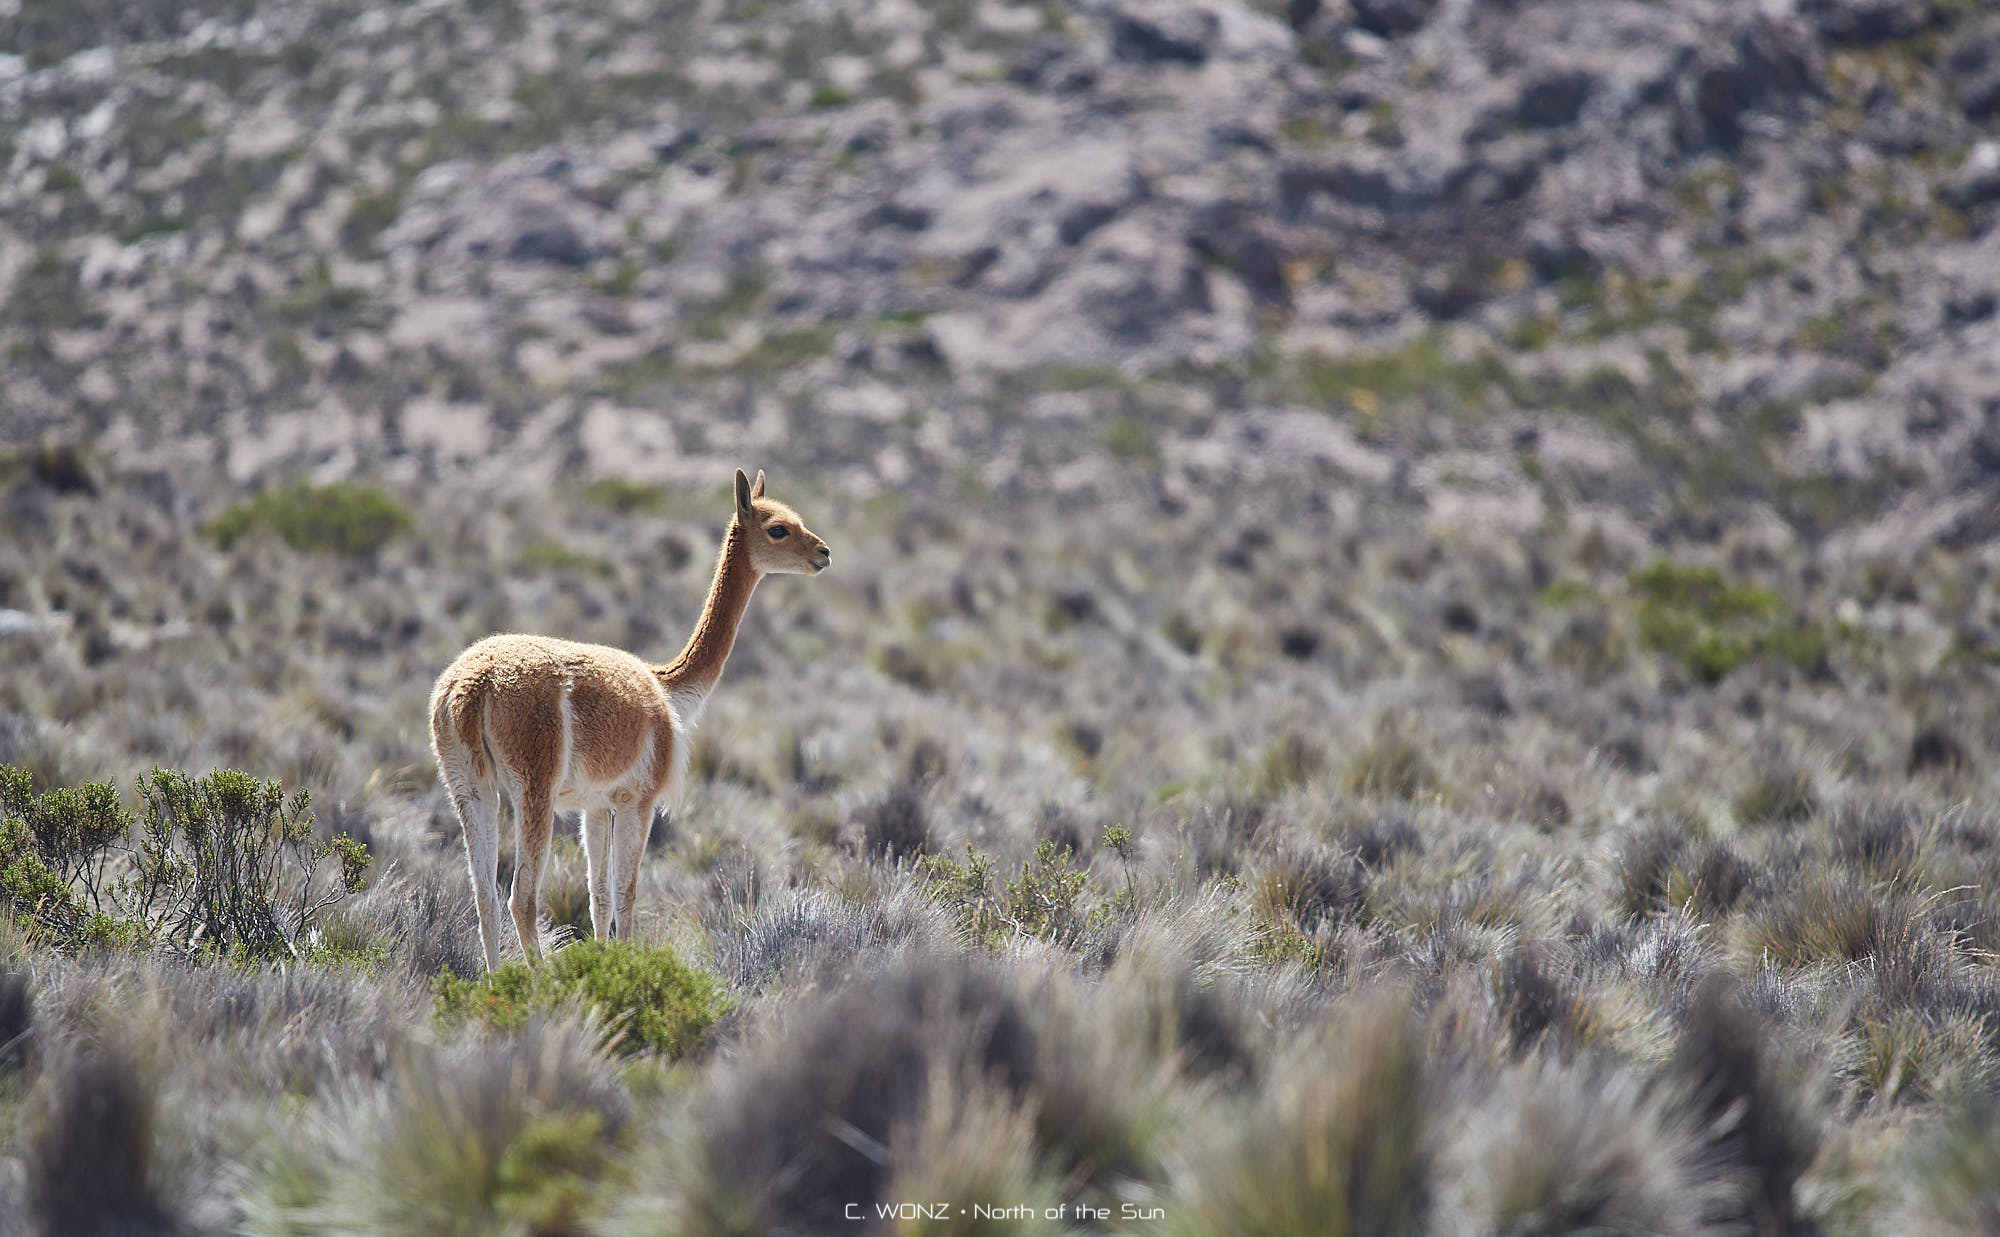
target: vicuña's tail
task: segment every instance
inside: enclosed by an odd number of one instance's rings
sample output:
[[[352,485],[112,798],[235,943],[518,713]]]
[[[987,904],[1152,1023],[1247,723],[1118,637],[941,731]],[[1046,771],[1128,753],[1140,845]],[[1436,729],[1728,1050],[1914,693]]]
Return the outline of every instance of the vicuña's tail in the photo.
[[[484,723],[487,686],[483,679],[458,677],[439,683],[431,703],[431,731],[440,769],[449,785],[455,772],[469,773],[472,784],[483,784],[490,781],[494,772]],[[453,792],[470,791],[475,787],[451,785]]]

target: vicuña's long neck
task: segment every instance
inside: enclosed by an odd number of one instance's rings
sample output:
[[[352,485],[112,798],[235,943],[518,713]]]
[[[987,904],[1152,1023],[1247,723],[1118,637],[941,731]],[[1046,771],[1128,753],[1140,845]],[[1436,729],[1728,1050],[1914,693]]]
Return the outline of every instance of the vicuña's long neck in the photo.
[[[699,620],[682,652],[672,661],[653,668],[668,693],[699,704],[718,682],[759,575],[750,562],[743,527],[733,519],[720,550],[713,582]]]

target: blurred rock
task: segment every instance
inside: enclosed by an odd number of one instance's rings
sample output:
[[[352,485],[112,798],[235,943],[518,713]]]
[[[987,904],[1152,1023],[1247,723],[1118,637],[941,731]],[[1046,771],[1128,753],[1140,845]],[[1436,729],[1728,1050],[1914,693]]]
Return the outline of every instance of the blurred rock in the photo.
[[[1113,11],[1111,27],[1113,53],[1120,59],[1145,64],[1174,63],[1197,66],[1207,61],[1209,44],[1214,39],[1219,23],[1213,13],[1170,0],[1126,0]]]
[[[1351,0],[1355,21],[1363,29],[1375,35],[1391,38],[1411,33],[1423,27],[1437,7],[1437,0]]]
[[[1864,46],[1908,38],[1922,31],[1935,19],[1935,0],[1799,0],[1798,12],[1831,42]]]
[[[1944,59],[1944,67],[1966,116],[1976,120],[1982,120],[2000,113],[2000,16],[1993,16],[1972,27],[1954,41]]]
[[[1578,70],[1561,70],[1530,80],[1523,88],[1512,110],[1519,123],[1531,128],[1554,128],[1568,125],[1576,121],[1597,85],[1595,77],[1589,72]]]

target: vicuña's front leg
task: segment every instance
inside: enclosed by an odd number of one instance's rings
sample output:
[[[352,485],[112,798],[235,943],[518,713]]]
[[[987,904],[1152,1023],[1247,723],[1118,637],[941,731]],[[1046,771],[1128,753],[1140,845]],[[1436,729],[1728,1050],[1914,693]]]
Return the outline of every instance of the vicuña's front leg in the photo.
[[[621,815],[620,826],[613,831],[611,887],[615,901],[613,932],[618,939],[629,940],[634,938],[637,877],[657,808],[652,804],[643,804],[636,810]]]
[[[588,889],[593,939],[600,940],[608,939],[612,926],[612,887],[609,879],[612,841],[616,831],[617,813],[610,809],[582,813],[580,827],[582,844],[586,860]]]

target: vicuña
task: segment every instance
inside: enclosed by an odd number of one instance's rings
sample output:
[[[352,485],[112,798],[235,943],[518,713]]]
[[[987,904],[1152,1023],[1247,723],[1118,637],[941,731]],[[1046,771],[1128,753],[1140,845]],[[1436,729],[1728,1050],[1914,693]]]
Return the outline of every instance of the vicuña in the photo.
[[[531,963],[539,960],[539,886],[549,857],[555,811],[580,812],[593,934],[599,939],[632,937],[638,868],[656,811],[670,810],[681,788],[689,752],[688,734],[722,672],[755,585],[767,573],[817,574],[830,564],[830,549],[789,507],[766,498],[763,472],[753,482],[736,470],[734,514],[724,535],[711,588],[696,628],[678,657],[657,666],[621,649],[527,634],[493,634],[468,648],[438,677],[429,712],[435,756],[463,833],[487,967],[500,966],[498,843],[500,795],[512,796],[516,821],[516,862],[509,904],[523,953]]]

